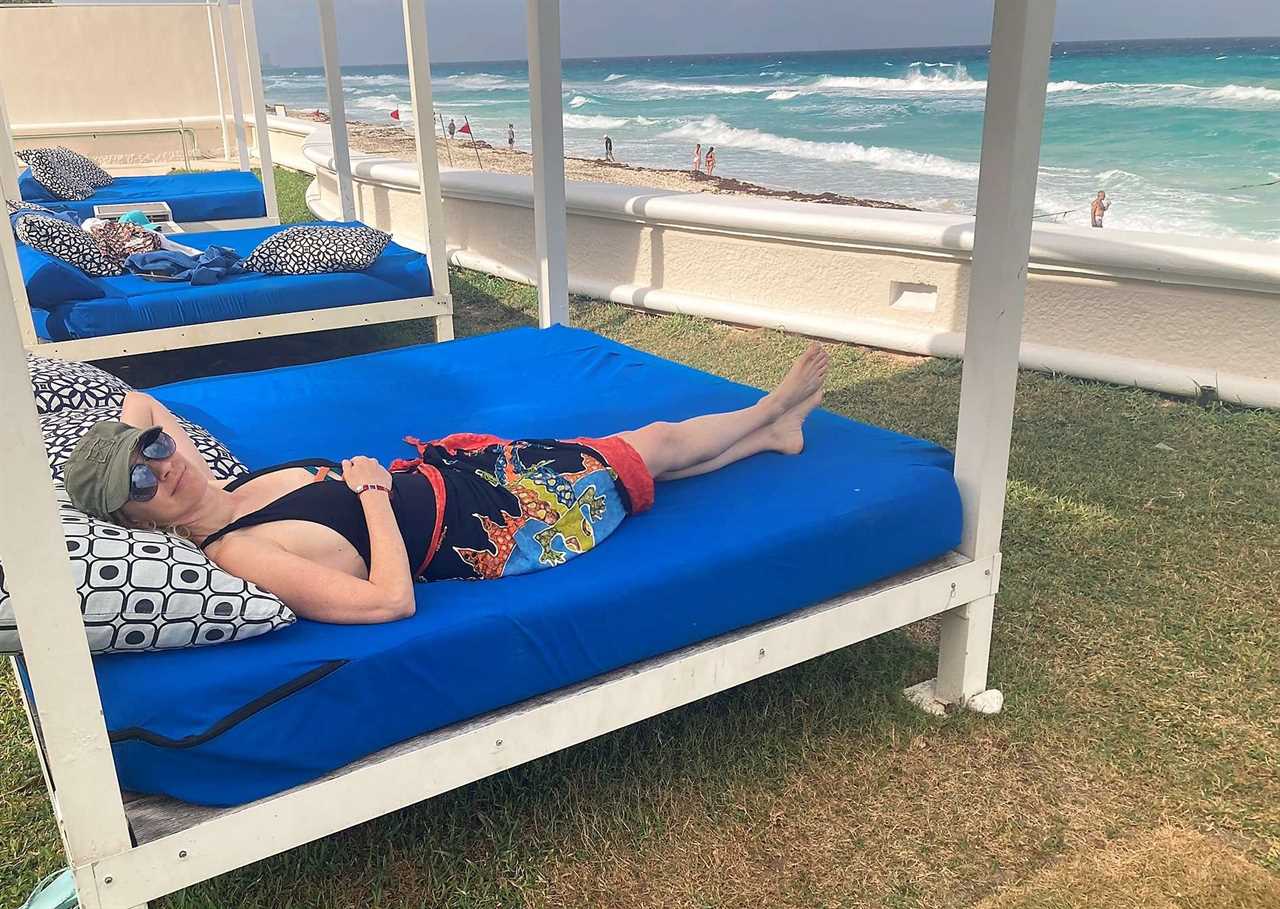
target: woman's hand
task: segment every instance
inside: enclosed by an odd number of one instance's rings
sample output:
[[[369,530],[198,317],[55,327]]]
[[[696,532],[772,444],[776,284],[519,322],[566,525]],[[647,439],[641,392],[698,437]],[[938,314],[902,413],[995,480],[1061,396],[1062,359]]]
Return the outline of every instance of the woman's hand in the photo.
[[[358,456],[351,459],[344,459],[341,464],[343,478],[349,488],[354,492],[358,492],[363,485],[376,485],[390,489],[392,485],[392,478],[390,473],[375,459],[363,456]]]

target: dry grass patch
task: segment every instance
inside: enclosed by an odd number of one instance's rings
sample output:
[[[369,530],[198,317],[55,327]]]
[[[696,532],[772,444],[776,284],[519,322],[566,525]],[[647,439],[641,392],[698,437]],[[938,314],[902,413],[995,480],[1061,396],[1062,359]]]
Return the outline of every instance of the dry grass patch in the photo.
[[[1143,832],[1105,846],[1077,851],[1019,884],[979,904],[978,909],[1090,909],[1112,906],[1141,909],[1273,909],[1280,904],[1280,880],[1246,861],[1216,839],[1191,831],[1165,827]]]

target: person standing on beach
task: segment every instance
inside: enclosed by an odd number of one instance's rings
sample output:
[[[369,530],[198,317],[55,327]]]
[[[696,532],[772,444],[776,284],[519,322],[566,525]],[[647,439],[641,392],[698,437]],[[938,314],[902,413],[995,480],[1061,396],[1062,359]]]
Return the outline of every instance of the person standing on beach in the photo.
[[[611,138],[608,134],[604,134],[605,160],[612,163],[614,161],[613,148],[613,142]]]
[[[714,147],[709,147],[706,153],[705,160],[705,173],[707,177],[712,177],[716,163],[716,159]]]
[[[456,125],[455,120],[451,117],[447,127],[449,136],[451,139],[454,138],[456,131]]]
[[[701,144],[697,143],[695,147],[692,170],[694,174],[700,174],[702,170],[702,155]]]
[[[1092,228],[1103,228],[1103,221],[1105,213],[1110,207],[1111,203],[1106,200],[1106,194],[1104,190],[1099,190],[1090,207],[1091,221]]]
[[[509,152],[514,152],[515,134],[513,124],[509,123],[508,128],[507,136]]]

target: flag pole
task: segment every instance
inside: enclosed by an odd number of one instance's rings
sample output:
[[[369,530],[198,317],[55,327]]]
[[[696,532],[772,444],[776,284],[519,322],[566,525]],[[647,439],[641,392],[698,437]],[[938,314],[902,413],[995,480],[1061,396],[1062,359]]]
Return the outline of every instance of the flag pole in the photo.
[[[481,170],[484,170],[483,165],[474,133],[474,132],[470,125],[469,120],[464,113],[464,122],[466,123],[468,134],[472,142],[473,148],[476,154],[478,164]]]
[[[450,142],[447,130],[444,123],[442,113],[437,111],[437,116],[441,125],[442,133],[446,143],[446,150],[450,167],[453,167],[453,165]]]

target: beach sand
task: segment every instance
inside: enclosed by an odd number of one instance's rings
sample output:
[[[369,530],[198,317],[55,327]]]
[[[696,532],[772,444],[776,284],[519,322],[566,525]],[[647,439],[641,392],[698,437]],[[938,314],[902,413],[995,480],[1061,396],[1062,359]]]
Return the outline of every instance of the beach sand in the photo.
[[[764,196],[789,200],[905,210],[916,210],[909,206],[892,202],[859,198],[832,193],[812,193],[770,188],[725,176],[706,177],[687,170],[663,169],[566,156],[565,173],[568,180],[617,184],[679,191]],[[437,150],[441,168],[476,169],[480,167],[491,172],[528,175],[532,173],[532,155],[525,151],[493,147],[482,140],[474,144],[463,137],[456,137],[447,143],[443,138],[437,137]],[[353,150],[411,160],[416,157],[413,134],[399,126],[379,126],[359,121],[349,121],[350,144]],[[322,113],[319,117],[291,110],[290,116],[308,119],[327,120]]]

